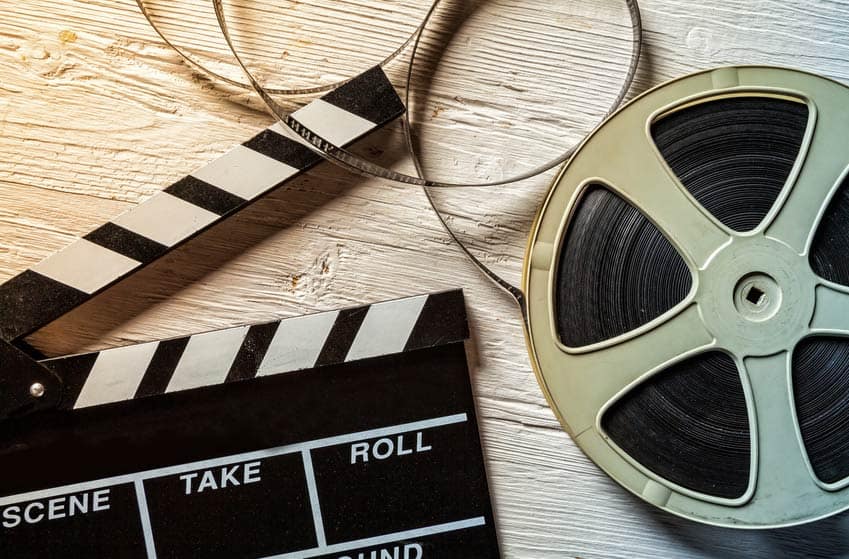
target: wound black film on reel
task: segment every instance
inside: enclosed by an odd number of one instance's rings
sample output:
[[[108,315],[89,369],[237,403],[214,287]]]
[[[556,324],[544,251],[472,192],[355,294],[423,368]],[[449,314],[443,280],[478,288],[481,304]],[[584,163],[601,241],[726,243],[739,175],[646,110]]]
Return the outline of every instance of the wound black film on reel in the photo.
[[[605,188],[596,186],[585,192],[572,219],[563,248],[558,275],[558,330],[565,345],[576,347],[604,341],[643,326],[683,301],[693,285],[689,269],[674,247],[641,212]],[[693,490],[729,499],[741,496],[749,480],[749,427],[742,386],[735,362],[722,352],[700,354],[659,374],[606,411],[602,424],[614,442],[652,471]],[[659,152],[695,199],[727,227],[739,231],[755,229],[777,200],[797,157],[807,121],[807,108],[801,103],[773,98],[739,97],[694,105],[660,119],[651,128]]]

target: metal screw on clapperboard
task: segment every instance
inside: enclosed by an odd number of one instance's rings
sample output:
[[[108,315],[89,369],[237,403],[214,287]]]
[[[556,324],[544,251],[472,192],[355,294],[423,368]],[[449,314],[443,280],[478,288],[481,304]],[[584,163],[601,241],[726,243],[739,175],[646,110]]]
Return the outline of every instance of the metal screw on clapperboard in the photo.
[[[0,420],[28,415],[36,412],[57,408],[61,400],[62,392],[62,382],[58,376],[25,352],[6,341],[0,339]]]

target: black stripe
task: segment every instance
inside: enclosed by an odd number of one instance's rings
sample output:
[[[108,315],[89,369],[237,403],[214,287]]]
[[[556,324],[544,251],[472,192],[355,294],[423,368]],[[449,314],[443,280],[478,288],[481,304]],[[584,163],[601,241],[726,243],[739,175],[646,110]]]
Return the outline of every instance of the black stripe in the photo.
[[[25,340],[21,339],[17,339],[13,345],[26,354],[36,360],[43,360],[47,358],[45,354],[38,349],[31,345]]]
[[[345,362],[344,361],[370,306],[341,310],[325,342],[314,367]]]
[[[92,297],[83,292],[31,271],[27,271],[0,285],[0,334],[5,341],[11,341],[35,331],[63,315]],[[404,106],[381,69],[375,68],[362,74],[350,82],[323,96],[325,101],[362,117],[380,126],[386,124],[404,112]],[[231,198],[227,202],[214,197],[208,199],[201,195],[197,195],[198,199],[188,201],[201,207],[233,210],[235,201]],[[196,196],[189,187],[180,184],[185,181],[181,181],[166,190],[177,196]],[[168,250],[175,248],[219,221],[200,229]],[[197,184],[203,182],[196,179],[184,179],[187,184]],[[139,260],[145,264],[150,260]]]
[[[323,100],[372,122],[377,123],[386,122],[404,114],[405,108],[402,101],[381,68],[377,66],[361,74],[345,85],[330,92],[321,98]]]
[[[95,352],[42,362],[42,364],[53,371],[62,379],[63,385],[63,394],[60,408],[72,410],[87,380],[97,358],[99,353]]]
[[[426,348],[464,340],[469,337],[469,331],[463,293],[461,289],[430,295],[423,306],[422,310],[408,340],[404,351]]]
[[[322,157],[303,144],[279,134],[271,130],[267,129],[243,144],[245,147],[297,169],[306,169],[318,163]]]
[[[145,265],[167,252],[168,247],[108,221],[107,223],[87,234],[83,238],[93,243],[138,261]]]
[[[160,342],[141,381],[134,397],[138,398],[157,395],[165,393],[168,385],[188,343],[190,337],[184,337]]]
[[[254,378],[276,332],[280,322],[272,322],[272,323],[256,325],[250,327],[239,351],[227,375],[225,382],[230,382]]]
[[[11,341],[41,328],[85,301],[89,297],[86,293],[30,270],[28,270],[0,285],[0,329],[3,341]]]
[[[163,191],[167,193],[218,215],[224,215],[245,204],[246,200],[194,177],[189,175],[173,184]]]

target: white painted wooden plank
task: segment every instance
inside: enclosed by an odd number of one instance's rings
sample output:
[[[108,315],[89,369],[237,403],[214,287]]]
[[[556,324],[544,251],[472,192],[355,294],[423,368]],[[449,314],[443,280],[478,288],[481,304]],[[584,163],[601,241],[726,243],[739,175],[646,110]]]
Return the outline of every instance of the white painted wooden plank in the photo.
[[[466,288],[473,332],[473,375],[504,557],[529,559],[635,557],[849,557],[846,515],[806,528],[769,532],[740,532],[702,527],[653,510],[615,485],[581,454],[557,424],[540,393],[529,366],[514,304],[480,276],[448,240],[417,189],[359,178],[324,165],[283,192],[276,193],[38,334],[30,341],[51,354],[68,353],[461,286]],[[247,138],[271,122],[251,96],[208,83],[159,42],[129,0],[0,0],[0,265],[0,279],[11,277]],[[497,177],[525,169],[580,137],[610,101],[627,56],[626,14],[619,1],[494,0],[476,3],[447,0],[436,23],[445,32],[450,12],[466,14],[436,70],[424,66],[413,96],[425,167],[432,176],[461,179]],[[639,77],[639,89],[703,67],[729,63],[767,63],[803,67],[849,82],[847,0],[644,0],[648,46]],[[252,60],[262,54],[295,83],[332,81],[388,52],[391,33],[367,41],[364,36],[379,0],[305,3],[307,31],[286,34],[254,31],[250,24],[272,16],[278,30],[281,15],[250,11],[241,30]],[[438,192],[454,226],[485,260],[516,282],[520,276],[525,237],[550,175],[507,188]],[[409,170],[398,125],[364,140],[356,149],[385,164]],[[189,12],[209,0],[163,1],[169,11],[197,16],[174,19],[173,31],[184,40],[193,28],[202,29],[205,52],[220,49],[208,16]],[[337,43],[343,55],[326,57],[328,39],[339,30],[308,5],[338,6],[354,31]],[[396,27],[391,10],[376,20],[395,32],[410,25],[408,16]],[[425,36],[424,53],[435,56],[444,32]],[[395,4],[420,9],[424,2],[407,0]],[[398,79],[404,67],[395,64],[389,71]],[[250,0],[230,0],[243,9]]]

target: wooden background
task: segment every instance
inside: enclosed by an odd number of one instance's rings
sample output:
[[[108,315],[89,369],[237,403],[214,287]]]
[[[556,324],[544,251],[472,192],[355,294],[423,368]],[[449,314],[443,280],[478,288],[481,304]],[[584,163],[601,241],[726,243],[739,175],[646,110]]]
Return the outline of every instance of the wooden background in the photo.
[[[517,308],[473,267],[449,241],[418,189],[351,176],[325,163],[289,189],[270,196],[35,335],[30,342],[52,356],[461,286],[466,289],[473,330],[473,377],[501,542],[505,558],[604,557],[800,557],[849,556],[849,516],[843,515],[807,527],[769,532],[745,532],[699,526],[651,509],[613,483],[582,455],[559,427],[538,388],[527,359]],[[0,0],[0,280],[7,279],[272,123],[252,95],[214,83],[194,71],[159,40],[130,0]],[[427,35],[412,97],[426,171],[434,178],[483,180],[510,175],[543,162],[579,139],[607,109],[626,65],[629,43],[626,9],[616,0],[499,0],[472,2],[447,1]],[[849,0],[644,0],[647,46],[634,93],[684,72],[726,63],[766,63],[802,67],[849,83]],[[261,2],[233,0],[227,3],[244,53],[276,85],[296,87],[338,80],[390,53],[424,10],[423,1],[331,0]],[[513,282],[519,280],[525,237],[552,174],[506,187],[438,192],[451,224],[482,258]],[[160,0],[154,4],[170,37],[197,48],[222,71],[238,77],[222,53],[207,0]],[[398,124],[361,141],[356,150],[385,164],[411,171]],[[396,84],[402,84],[403,62],[388,67]]]

